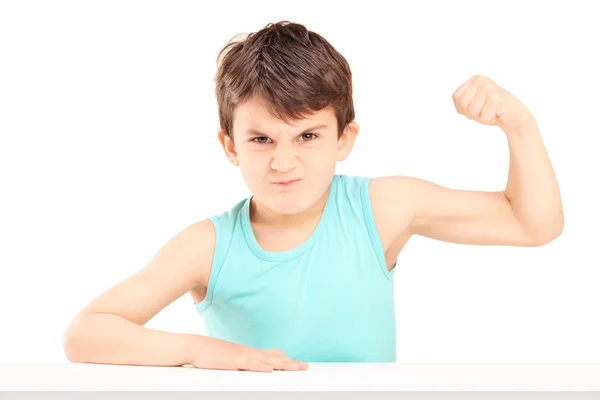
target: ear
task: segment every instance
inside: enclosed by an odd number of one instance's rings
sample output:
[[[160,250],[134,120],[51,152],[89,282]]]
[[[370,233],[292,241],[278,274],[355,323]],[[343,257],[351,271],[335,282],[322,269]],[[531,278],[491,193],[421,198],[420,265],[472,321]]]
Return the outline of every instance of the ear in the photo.
[[[236,150],[233,142],[229,136],[228,136],[223,129],[219,128],[217,133],[218,137],[220,143],[223,148],[225,154],[230,163],[235,166],[239,166],[239,163]]]
[[[341,136],[339,137],[337,145],[337,161],[342,161],[346,159],[349,155],[352,149],[359,132],[359,125],[354,121],[350,121],[346,126]]]

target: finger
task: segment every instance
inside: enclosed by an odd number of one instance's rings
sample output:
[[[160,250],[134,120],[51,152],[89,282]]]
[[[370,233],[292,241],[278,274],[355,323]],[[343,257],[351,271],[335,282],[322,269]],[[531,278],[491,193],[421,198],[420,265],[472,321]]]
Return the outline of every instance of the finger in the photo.
[[[253,359],[249,358],[251,359],[247,359],[245,363],[240,369],[245,370],[259,372],[272,372],[274,369],[273,365],[270,364],[257,359]]]
[[[299,361],[301,371],[302,370],[307,370],[309,366],[308,363]]]
[[[481,112],[486,101],[487,96],[489,93],[487,88],[483,85],[478,87],[478,89],[476,93],[470,102],[467,108],[467,112],[471,115],[471,117],[479,119]]]
[[[472,85],[467,88],[460,97],[457,102],[457,106],[456,106],[458,113],[465,115],[467,118],[471,119],[470,115],[467,109],[471,101],[476,94],[478,90],[477,86]]]
[[[491,125],[495,123],[498,113],[498,105],[499,95],[493,92],[488,95],[480,115],[480,119],[484,124]]]
[[[292,362],[298,365],[299,369],[304,370],[308,369],[308,363],[293,359],[289,359],[289,362]]]
[[[282,370],[300,370],[301,368],[300,363],[290,359],[286,357],[273,357],[265,362],[269,363],[274,366],[275,369]]]
[[[277,349],[268,349],[262,350],[265,352],[269,354],[270,355],[280,356],[285,357],[289,357],[280,349],[275,348]]]
[[[479,76],[479,75],[476,74],[471,77],[456,90],[453,95],[453,99],[455,103],[455,105],[460,97],[461,97],[465,90],[475,82]]]
[[[280,358],[289,362],[294,361],[296,361],[292,359],[285,353],[280,349],[268,349],[263,352],[267,353],[267,357],[275,357],[276,359]]]
[[[280,362],[285,361],[292,361],[282,350],[278,349],[264,349],[266,350],[262,350],[263,356],[263,361],[268,361],[266,362],[273,360]]]
[[[308,368],[308,363],[302,362],[297,360],[293,360],[294,364],[296,364],[297,365],[299,370],[307,370]]]
[[[274,356],[282,359],[282,361],[286,361],[292,363],[297,363],[300,369],[304,370],[308,369],[308,363],[302,362],[298,360],[293,359],[288,356],[280,349],[264,349],[266,350],[261,350],[265,353],[267,353],[267,357],[271,357]]]

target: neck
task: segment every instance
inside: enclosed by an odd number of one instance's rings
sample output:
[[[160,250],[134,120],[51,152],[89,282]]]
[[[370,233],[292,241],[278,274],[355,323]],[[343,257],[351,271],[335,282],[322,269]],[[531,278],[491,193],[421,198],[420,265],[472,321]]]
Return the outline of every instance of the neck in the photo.
[[[275,228],[295,228],[300,227],[315,219],[319,219],[321,216],[329,194],[329,188],[320,199],[310,208],[302,212],[295,214],[282,214],[272,210],[265,205],[256,201],[254,197],[252,197],[249,210],[250,214],[250,220],[256,224],[268,226]]]

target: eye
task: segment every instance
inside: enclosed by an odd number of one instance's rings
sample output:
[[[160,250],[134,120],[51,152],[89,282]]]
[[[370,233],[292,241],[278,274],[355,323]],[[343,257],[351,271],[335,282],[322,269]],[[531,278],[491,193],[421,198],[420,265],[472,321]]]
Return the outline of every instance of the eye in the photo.
[[[303,141],[309,141],[314,140],[317,136],[316,134],[312,133],[306,133],[301,135],[301,138],[303,138]],[[304,140],[305,139],[307,140]]]
[[[256,137],[250,140],[259,144],[266,144],[269,139],[270,138],[264,137]]]

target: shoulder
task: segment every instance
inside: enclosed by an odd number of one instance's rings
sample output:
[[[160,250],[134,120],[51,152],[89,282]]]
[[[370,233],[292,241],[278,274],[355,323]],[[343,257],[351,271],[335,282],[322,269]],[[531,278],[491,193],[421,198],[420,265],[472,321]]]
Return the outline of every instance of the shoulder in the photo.
[[[415,199],[418,197],[419,187],[419,179],[407,176],[396,175],[398,176],[390,176],[376,177],[369,180],[369,193],[374,211],[386,213],[391,217],[400,216],[403,218],[409,218],[413,215]]]
[[[228,251],[228,248],[235,233],[236,225],[237,227],[242,213],[248,199],[243,199],[225,211],[212,215],[205,219],[192,224],[188,227],[189,233],[188,237],[189,243],[195,253],[195,257],[199,262],[196,272],[196,276],[198,284],[190,293],[195,303],[200,303],[207,295],[209,287],[211,283],[211,276],[216,276]]]
[[[367,220],[373,220],[382,245],[386,251],[399,238],[404,237],[408,232],[414,213],[415,190],[413,189],[414,178],[403,176],[396,176],[374,177],[337,175],[337,189],[338,201],[350,205],[357,215],[361,215]]]
[[[364,206],[370,205],[372,212],[381,215],[386,215],[391,218],[395,216],[404,219],[412,215],[414,201],[417,195],[418,190],[416,182],[418,179],[406,176],[393,176],[375,177],[355,176],[337,175],[337,191],[349,199],[354,199]]]
[[[392,176],[377,177],[370,180],[369,193],[374,201],[375,205],[385,211],[389,212],[391,216],[398,213],[400,206],[404,216],[413,217],[424,201],[431,199],[432,195],[440,194],[439,190],[440,186],[426,180],[409,176],[398,175]]]
[[[382,225],[389,225],[401,228],[412,233],[426,220],[430,223],[436,219],[452,217],[459,213],[458,205],[462,203],[469,203],[463,194],[469,192],[448,189],[432,182],[420,178],[398,175],[373,178],[370,182],[369,189],[374,214],[378,215]]]
[[[239,223],[244,207],[248,199],[243,199],[225,211],[218,214],[211,215],[205,219],[194,223],[187,227],[189,231],[188,237],[189,245],[193,247],[197,259],[201,261],[200,268],[198,268],[199,280],[201,284],[200,288],[206,288],[214,265],[218,267],[225,256],[236,227]]]
[[[190,224],[184,228],[172,239],[173,243],[173,257],[184,257],[188,259],[184,264],[191,265],[193,269],[197,284],[204,286],[207,284],[216,243],[216,230],[212,220],[208,218]]]
[[[384,248],[390,247],[399,237],[403,237],[410,234],[410,227],[415,214],[415,201],[418,191],[415,187],[417,184],[415,178],[404,176],[385,176],[370,178],[368,185],[368,194],[371,202],[371,206],[374,220]]]

